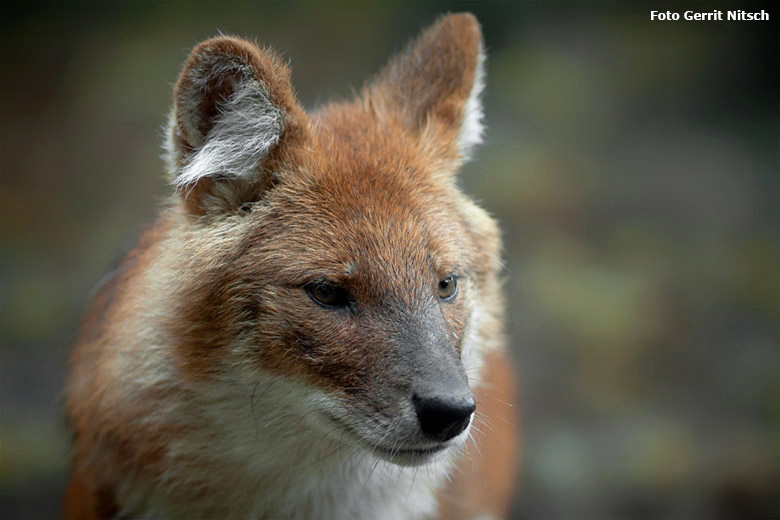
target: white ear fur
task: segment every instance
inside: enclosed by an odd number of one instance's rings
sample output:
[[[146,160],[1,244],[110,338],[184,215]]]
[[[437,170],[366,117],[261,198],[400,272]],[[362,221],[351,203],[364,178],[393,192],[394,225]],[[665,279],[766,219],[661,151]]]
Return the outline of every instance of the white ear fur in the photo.
[[[283,134],[285,115],[281,107],[273,102],[264,87],[252,77],[248,66],[237,61],[229,60],[218,63],[211,60],[206,60],[192,75],[192,84],[187,94],[178,100],[179,105],[170,117],[164,155],[172,182],[179,189],[193,185],[203,178],[247,179],[257,174],[258,167],[280,140]],[[232,83],[232,92],[227,99],[218,100],[217,113],[205,128],[201,112],[202,101],[213,85],[222,85],[227,81]],[[190,148],[183,149],[182,129],[177,128],[179,124],[183,125]]]
[[[246,178],[256,174],[259,165],[282,137],[284,117],[281,108],[272,103],[262,88],[254,81],[240,86],[223,106],[213,127],[206,137],[206,141],[180,170],[173,183],[179,188],[193,184],[203,177]]]
[[[482,143],[484,134],[485,127],[483,122],[484,118],[481,96],[485,86],[485,74],[484,69],[485,53],[481,48],[479,54],[474,83],[465,107],[465,112],[460,132],[459,143],[461,152],[464,157],[470,158],[476,146]]]

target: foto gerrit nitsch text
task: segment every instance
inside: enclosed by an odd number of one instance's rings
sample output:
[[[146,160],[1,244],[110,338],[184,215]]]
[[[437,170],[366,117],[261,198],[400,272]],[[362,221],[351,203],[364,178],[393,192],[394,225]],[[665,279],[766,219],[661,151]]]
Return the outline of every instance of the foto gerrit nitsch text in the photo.
[[[650,13],[650,20],[667,21],[687,20],[696,21],[769,21],[769,13],[763,10],[759,12],[749,12],[742,10],[721,11],[717,10],[704,12],[692,11],[684,11],[683,13],[668,11],[660,11],[652,10]]]

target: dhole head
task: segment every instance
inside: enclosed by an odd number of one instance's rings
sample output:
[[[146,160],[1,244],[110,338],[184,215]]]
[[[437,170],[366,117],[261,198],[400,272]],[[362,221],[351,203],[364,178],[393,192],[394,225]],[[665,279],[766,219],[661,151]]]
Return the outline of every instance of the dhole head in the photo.
[[[171,312],[177,359],[184,373],[203,384],[233,384],[243,377],[261,381],[283,381],[309,397],[276,404],[298,411],[305,423],[326,436],[363,447],[396,464],[423,464],[464,439],[476,404],[469,385],[469,371],[477,369],[484,315],[492,310],[499,243],[494,222],[457,190],[454,174],[481,138],[482,43],[479,25],[471,14],[445,16],[399,54],[353,100],[331,104],[308,114],[295,99],[288,69],[274,52],[233,36],[205,40],[192,51],[175,86],[175,102],[167,145],[168,165],[177,194],[173,202],[182,244],[179,305]]]

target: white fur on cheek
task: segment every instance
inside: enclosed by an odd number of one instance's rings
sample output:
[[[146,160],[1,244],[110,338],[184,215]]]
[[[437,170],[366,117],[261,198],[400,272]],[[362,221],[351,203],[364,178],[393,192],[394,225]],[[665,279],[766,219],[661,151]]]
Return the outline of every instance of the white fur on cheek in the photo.
[[[478,62],[475,73],[475,81],[466,104],[465,114],[460,133],[459,142],[462,154],[466,157],[470,157],[475,147],[483,141],[484,126],[483,121],[483,110],[480,97],[485,85],[485,77],[484,68],[485,54],[481,50],[478,57]]]

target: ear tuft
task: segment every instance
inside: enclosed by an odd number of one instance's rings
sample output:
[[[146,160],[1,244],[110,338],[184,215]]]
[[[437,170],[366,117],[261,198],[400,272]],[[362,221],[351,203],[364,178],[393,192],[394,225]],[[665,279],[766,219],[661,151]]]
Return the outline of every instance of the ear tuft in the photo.
[[[293,93],[289,70],[271,50],[258,48],[255,44],[233,37],[220,36],[203,42],[193,49],[182,70],[174,90],[174,109],[170,118],[168,136],[165,144],[168,167],[173,183],[177,188],[190,190],[202,180],[216,181],[231,180],[251,181],[259,177],[261,166],[269,155],[279,144],[290,125],[298,125],[304,117]]]
[[[203,177],[222,178],[236,178],[249,177],[257,173],[256,168],[278,143],[283,133],[284,114],[281,109],[270,100],[268,94],[254,81],[250,80],[230,88],[235,89],[229,97],[218,103],[214,115],[209,117],[186,119],[178,125],[191,124],[191,130],[208,130],[202,134],[195,134],[194,142],[202,141],[202,145],[181,168],[174,182],[179,188],[191,185]]]

